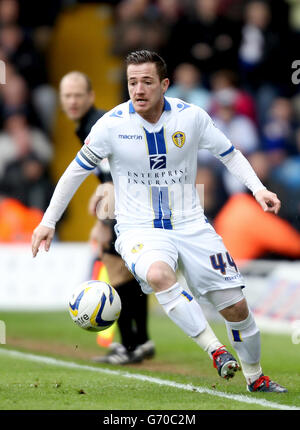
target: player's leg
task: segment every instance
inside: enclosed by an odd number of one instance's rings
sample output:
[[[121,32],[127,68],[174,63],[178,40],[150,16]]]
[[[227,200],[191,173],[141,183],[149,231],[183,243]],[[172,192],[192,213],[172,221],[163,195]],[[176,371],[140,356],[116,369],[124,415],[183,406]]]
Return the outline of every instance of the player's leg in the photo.
[[[121,235],[118,239],[116,248],[120,253],[138,280],[144,292],[149,293],[154,292],[159,303],[171,320],[183,330],[186,334],[194,339],[203,349],[209,353],[213,352],[222,346],[209,326],[200,306],[191,294],[177,279],[176,272],[178,254],[177,250],[172,241],[165,234],[151,229],[151,232],[143,231],[136,231]]]
[[[213,358],[215,366],[220,376],[227,379],[233,377],[235,373],[239,368],[238,362],[226,349],[218,339],[207,321],[199,304],[194,298],[177,280],[175,272],[168,263],[161,261],[156,261],[151,264],[147,271],[147,259],[152,257],[148,255],[138,266],[137,270],[140,270],[140,276],[146,276],[147,281],[154,291],[157,299],[171,320],[175,323],[205,351]],[[139,266],[145,265],[144,269]]]
[[[224,318],[229,339],[239,358],[241,363],[243,373],[245,377],[249,391],[285,392],[286,390],[278,384],[263,375],[260,362],[261,352],[261,345],[260,332],[253,315],[249,308],[246,300],[240,287],[236,287],[230,289],[211,291],[206,294],[207,299],[212,303]]]
[[[222,346],[207,321],[199,304],[190,293],[181,284],[177,279],[173,261],[166,256],[159,256],[154,251],[152,255],[150,252],[140,259],[136,266],[137,273],[141,278],[145,278],[153,290],[158,301],[170,319],[198,344],[203,350],[210,354]],[[161,258],[161,261],[155,259]]]
[[[221,237],[217,235],[212,226],[208,225],[197,230],[196,226],[183,233],[180,242],[181,253],[180,258],[185,269],[184,275],[195,296],[200,298],[202,294],[209,299],[225,319],[230,341],[240,358],[244,374],[247,381],[247,386],[250,391],[272,391],[283,392],[284,389],[277,384],[262,375],[260,363],[260,334],[252,314],[249,309],[241,288],[244,283],[243,278],[232,258],[225,247]],[[218,360],[222,361],[224,353],[221,349],[213,355],[214,361]]]
[[[140,259],[136,268],[136,273],[147,281],[153,290],[158,301],[172,321],[176,323],[184,332],[190,336],[195,336],[205,329],[206,325],[206,320],[199,305],[187,291],[185,291],[177,280],[175,271],[171,261],[169,263],[158,259],[164,257],[156,256],[155,252],[144,255],[146,256]],[[148,264],[149,260],[153,263]]]
[[[111,240],[108,248],[106,248],[102,258],[107,268],[111,284],[116,288],[121,300],[122,308],[120,316],[117,323],[120,335],[121,344],[113,343],[106,357],[95,357],[94,360],[98,362],[108,362],[114,364],[129,364],[135,362],[140,362],[145,358],[152,358],[155,354],[155,347],[154,342],[149,339],[147,329],[148,314],[147,297],[141,290],[140,286],[136,280],[128,270],[123,261],[115,249],[115,245],[116,235],[114,229],[115,222],[109,222],[111,236]]]

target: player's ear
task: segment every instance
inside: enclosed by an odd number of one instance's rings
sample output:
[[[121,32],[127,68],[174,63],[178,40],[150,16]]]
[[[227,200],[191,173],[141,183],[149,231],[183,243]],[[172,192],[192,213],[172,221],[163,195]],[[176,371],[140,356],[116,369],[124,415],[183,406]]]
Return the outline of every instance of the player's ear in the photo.
[[[164,95],[167,90],[169,86],[170,82],[171,81],[167,78],[166,78],[162,80],[162,87]]]

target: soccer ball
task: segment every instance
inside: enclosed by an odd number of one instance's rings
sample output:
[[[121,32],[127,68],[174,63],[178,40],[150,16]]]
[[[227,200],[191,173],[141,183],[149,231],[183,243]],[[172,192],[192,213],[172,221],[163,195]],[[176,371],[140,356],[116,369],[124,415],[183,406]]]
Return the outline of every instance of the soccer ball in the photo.
[[[74,290],[69,301],[69,312],[72,319],[78,326],[86,330],[95,331],[99,332],[109,328],[119,317],[121,310],[121,300],[116,290],[110,285],[104,282],[95,280],[91,280],[83,283]]]

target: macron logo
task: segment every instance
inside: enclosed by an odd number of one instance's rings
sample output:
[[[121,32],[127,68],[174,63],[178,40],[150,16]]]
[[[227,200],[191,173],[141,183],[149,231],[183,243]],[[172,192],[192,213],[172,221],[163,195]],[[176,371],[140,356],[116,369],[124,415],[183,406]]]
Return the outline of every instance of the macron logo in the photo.
[[[142,140],[143,137],[140,135],[133,135],[123,134],[119,134],[118,137],[120,139],[138,140]]]

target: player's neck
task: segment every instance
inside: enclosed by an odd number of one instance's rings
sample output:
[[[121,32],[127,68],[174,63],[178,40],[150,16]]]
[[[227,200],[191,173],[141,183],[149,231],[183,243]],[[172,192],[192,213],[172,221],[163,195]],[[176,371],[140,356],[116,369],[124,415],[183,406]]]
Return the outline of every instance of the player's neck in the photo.
[[[151,111],[142,113],[139,113],[142,118],[146,121],[152,124],[154,124],[158,122],[163,112],[164,108],[164,99],[162,99],[157,106],[154,107]]]

